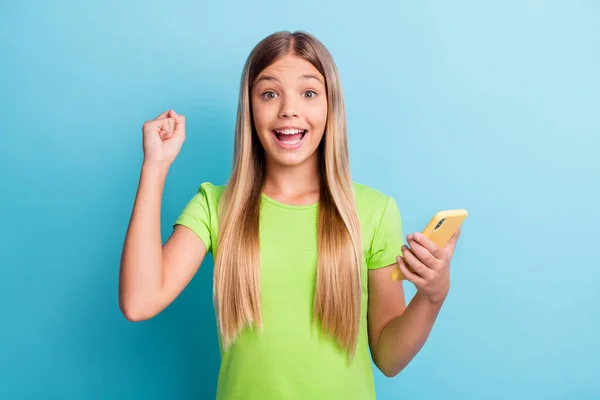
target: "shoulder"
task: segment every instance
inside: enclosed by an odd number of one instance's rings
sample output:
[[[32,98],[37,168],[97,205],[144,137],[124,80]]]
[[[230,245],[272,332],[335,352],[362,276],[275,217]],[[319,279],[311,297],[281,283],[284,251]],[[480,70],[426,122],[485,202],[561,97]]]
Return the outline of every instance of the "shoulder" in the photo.
[[[374,188],[357,182],[353,182],[354,194],[357,208],[381,209],[385,207],[388,202],[392,199],[389,195],[381,191]]]
[[[402,230],[402,220],[399,209],[395,200],[391,195],[363,184],[354,183],[355,199],[356,207],[360,222],[363,236],[363,246],[368,250],[369,269],[373,269],[389,265],[395,262],[395,256],[400,253],[403,235]],[[371,256],[377,256],[373,260]]]
[[[369,186],[354,182],[353,185],[357,212],[363,224],[367,226],[375,227],[379,225],[382,220],[386,219],[399,217],[400,212],[394,198],[388,194]]]
[[[206,198],[207,202],[216,204],[219,200],[223,193],[226,185],[216,185],[211,182],[207,181],[201,183],[198,189],[198,194]]]
[[[219,201],[224,191],[225,186],[216,185],[211,182],[206,181],[201,183],[183,211],[184,214],[190,214],[198,218],[202,215],[210,216],[217,213]]]

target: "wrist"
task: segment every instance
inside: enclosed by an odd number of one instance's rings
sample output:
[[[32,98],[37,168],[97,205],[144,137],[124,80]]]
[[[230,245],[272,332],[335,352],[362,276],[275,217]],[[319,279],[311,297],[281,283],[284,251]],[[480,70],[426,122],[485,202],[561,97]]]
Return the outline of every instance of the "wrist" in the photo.
[[[433,306],[441,307],[445,300],[447,296],[447,293],[445,293],[437,295],[430,295],[417,291],[417,292],[414,297],[417,297],[421,299],[429,304]]]
[[[142,170],[150,172],[157,172],[166,173],[170,169],[171,163],[169,162],[152,161],[144,160],[142,164]]]
[[[144,161],[142,165],[141,172],[141,179],[145,179],[158,180],[162,182],[166,180],[170,166],[170,163],[150,162]]]

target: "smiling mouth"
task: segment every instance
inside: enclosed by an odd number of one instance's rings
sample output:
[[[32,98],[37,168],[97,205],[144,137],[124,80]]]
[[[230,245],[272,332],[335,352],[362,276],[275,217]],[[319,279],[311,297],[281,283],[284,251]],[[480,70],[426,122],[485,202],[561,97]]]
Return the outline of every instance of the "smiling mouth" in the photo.
[[[306,130],[300,130],[296,129],[294,130],[288,130],[280,131],[274,130],[272,131],[275,136],[279,142],[283,144],[292,146],[300,143],[308,131]]]

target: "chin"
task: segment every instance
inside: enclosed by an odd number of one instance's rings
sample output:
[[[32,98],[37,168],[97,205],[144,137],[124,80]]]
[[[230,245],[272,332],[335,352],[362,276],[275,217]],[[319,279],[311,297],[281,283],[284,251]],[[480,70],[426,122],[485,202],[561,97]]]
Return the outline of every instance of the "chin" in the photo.
[[[317,154],[314,153],[306,155],[307,154],[275,154],[271,153],[267,154],[270,159],[276,163],[280,165],[287,166],[291,167],[301,165]]]

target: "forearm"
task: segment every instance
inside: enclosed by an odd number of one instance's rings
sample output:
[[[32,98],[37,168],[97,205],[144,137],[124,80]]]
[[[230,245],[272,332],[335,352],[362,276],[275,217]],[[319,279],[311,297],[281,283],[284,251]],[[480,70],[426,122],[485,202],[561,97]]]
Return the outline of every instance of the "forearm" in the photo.
[[[377,366],[386,376],[391,377],[396,375],[403,370],[421,349],[428,338],[438,314],[442,306],[443,300],[434,302],[426,297],[417,293],[401,315],[390,321],[383,329],[378,340],[374,358]]]
[[[144,319],[147,311],[152,308],[152,300],[161,288],[163,279],[162,244],[160,222],[162,195],[169,167],[144,164],[141,171],[138,189],[122,252],[120,275],[119,298],[121,308],[127,318],[134,320]]]

